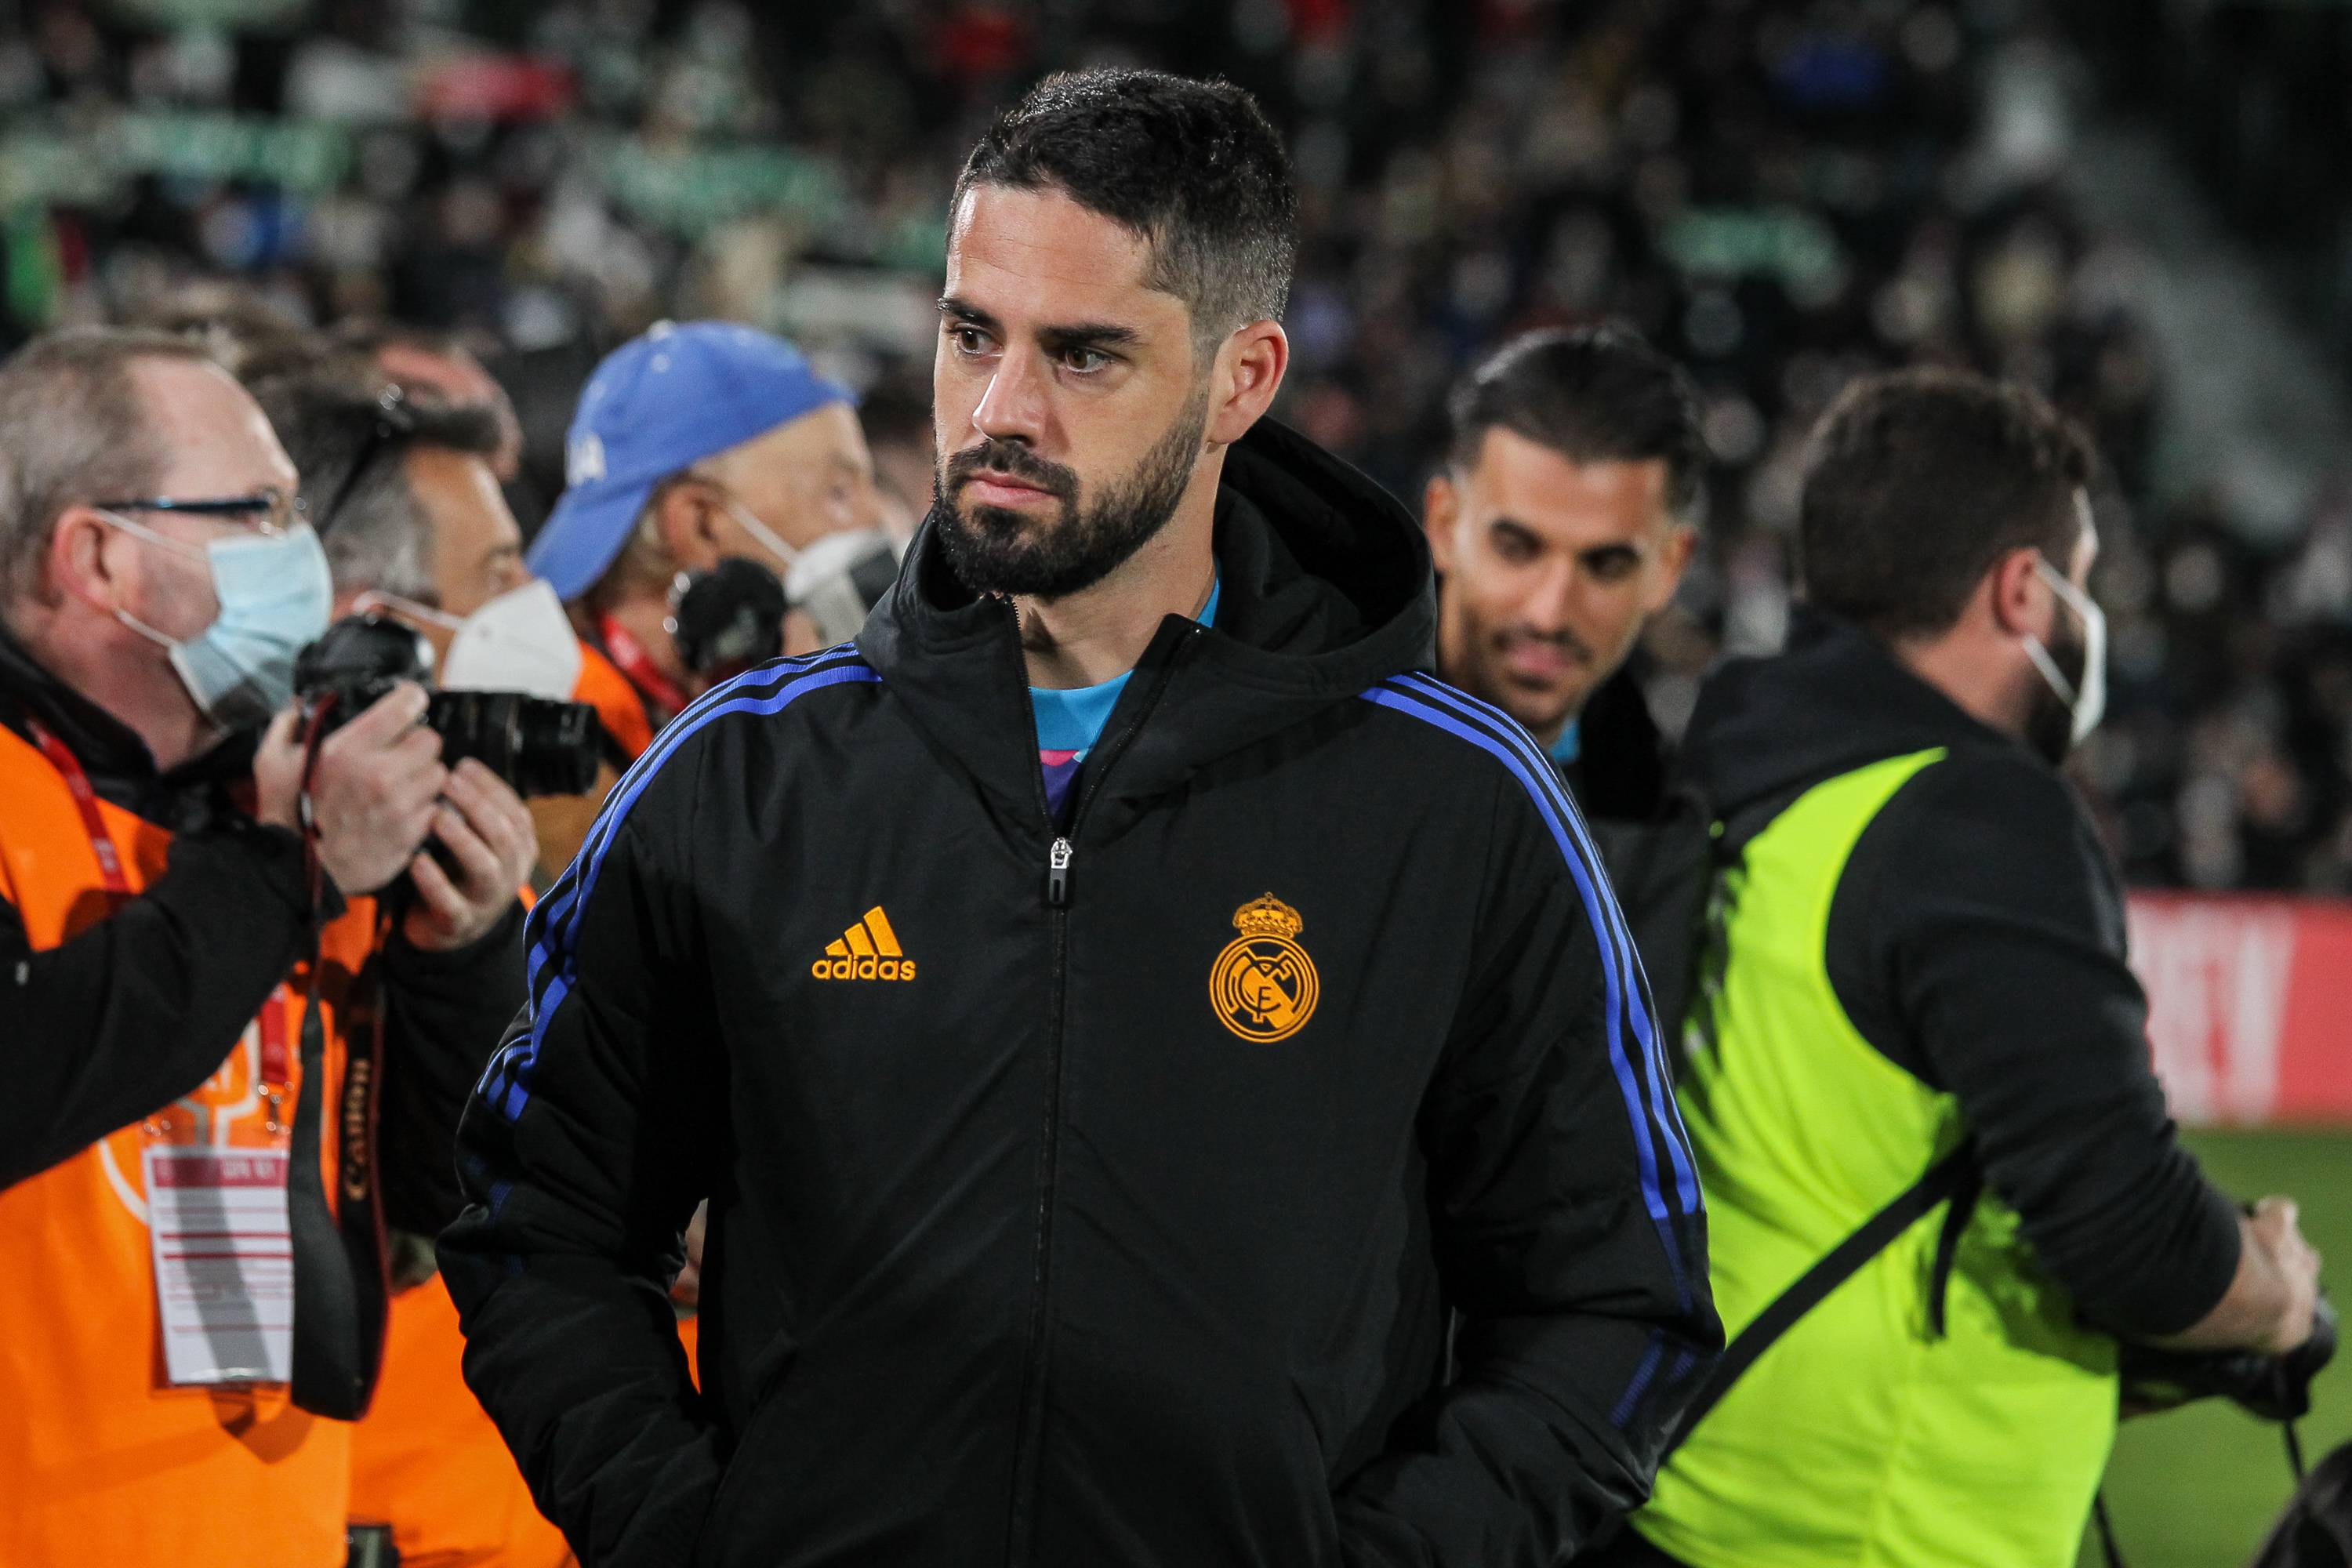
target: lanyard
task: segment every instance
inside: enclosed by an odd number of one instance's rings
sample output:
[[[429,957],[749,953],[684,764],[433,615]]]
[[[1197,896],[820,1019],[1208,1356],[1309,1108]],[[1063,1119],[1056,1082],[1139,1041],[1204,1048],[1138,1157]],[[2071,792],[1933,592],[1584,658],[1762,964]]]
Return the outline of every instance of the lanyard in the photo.
[[[118,847],[100,809],[95,790],[79,761],[53,733],[36,721],[29,723],[33,738],[47,761],[62,777],[73,799],[99,867],[105,891],[118,906],[134,896]],[[257,1019],[259,1039],[263,1089],[272,1095],[273,1110],[291,1079],[287,1023],[292,1002],[282,984],[265,1004]]]
[[[95,791],[82,765],[54,734],[37,721],[29,723],[33,738],[46,758],[61,775],[74,801],[99,866],[105,891],[118,903],[133,896],[120,853],[100,810]]]
[[[656,668],[645,647],[609,614],[601,614],[597,619],[597,630],[614,663],[641,695],[674,716],[688,706],[689,699],[684,690]]]

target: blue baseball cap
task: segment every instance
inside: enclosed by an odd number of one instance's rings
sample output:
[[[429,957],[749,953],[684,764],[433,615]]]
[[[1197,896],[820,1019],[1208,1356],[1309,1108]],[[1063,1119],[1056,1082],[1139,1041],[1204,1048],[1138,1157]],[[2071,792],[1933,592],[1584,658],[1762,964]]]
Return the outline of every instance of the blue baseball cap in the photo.
[[[816,374],[794,344],[744,325],[721,321],[663,322],[606,355],[587,382],[567,435],[566,487],[527,552],[527,563],[567,602],[586,593],[618,556],[656,484],[698,461],[745,442],[829,403],[856,401],[847,387]]]

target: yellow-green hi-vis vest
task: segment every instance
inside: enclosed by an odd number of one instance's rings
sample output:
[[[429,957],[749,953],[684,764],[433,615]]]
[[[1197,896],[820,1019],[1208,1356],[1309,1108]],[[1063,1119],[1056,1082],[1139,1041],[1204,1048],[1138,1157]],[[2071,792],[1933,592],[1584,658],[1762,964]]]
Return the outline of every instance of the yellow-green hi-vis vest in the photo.
[[[2010,1208],[1985,1194],[1960,1234],[1944,1300],[1946,1332],[1932,1331],[1928,1297],[1945,1207],[1918,1221],[1767,1348],[1667,1461],[1634,1527],[1664,1552],[1697,1568],[2065,1568],[2074,1563],[2116,1426],[2116,1342],[2077,1325],[2070,1297],[2038,1267]],[[1689,1068],[1679,1099],[1708,1205],[1712,1289],[1727,1333],[1735,1334],[1801,1275],[1963,1141],[1957,1100],[1920,1080],[1869,1045],[1844,1013],[1828,976],[1826,944],[1832,900],[1862,831],[1906,782],[1946,755],[1934,749],[1878,763],[1816,785],[1771,822],[1721,876],[1706,974],[1688,1023]]]

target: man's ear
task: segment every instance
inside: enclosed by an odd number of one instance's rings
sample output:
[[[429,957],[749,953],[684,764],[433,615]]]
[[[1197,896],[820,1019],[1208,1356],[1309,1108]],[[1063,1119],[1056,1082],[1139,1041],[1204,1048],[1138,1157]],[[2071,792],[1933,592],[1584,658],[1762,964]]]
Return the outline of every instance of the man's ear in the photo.
[[[1437,573],[1444,574],[1451,570],[1454,548],[1454,531],[1460,513],[1459,492],[1450,474],[1442,468],[1431,476],[1425,488],[1422,520]]]
[[[1979,592],[1986,597],[1989,616],[1997,629],[2010,637],[2033,637],[2046,639],[2050,626],[2052,592],[2039,576],[2039,552],[2032,548],[2020,548],[2004,554],[1989,572]]]
[[[1659,570],[1655,574],[1645,597],[1644,615],[1655,614],[1673,599],[1695,554],[1698,531],[1688,523],[1674,522],[1668,525],[1667,536],[1659,558]]]
[[[120,531],[108,525],[92,508],[79,504],[66,507],[52,526],[47,550],[40,554],[41,570],[31,593],[36,601],[50,606],[69,596],[110,616],[126,596],[121,552],[132,542],[121,537]]]
[[[657,517],[663,543],[677,571],[693,572],[709,570],[720,557],[720,513],[707,485],[694,480],[672,484],[662,496]]]
[[[1273,401],[1286,374],[1289,355],[1286,335],[1277,321],[1264,319],[1238,329],[1220,345],[1212,370],[1213,390],[1205,438],[1212,446],[1227,446],[1240,438],[1263,416]]]

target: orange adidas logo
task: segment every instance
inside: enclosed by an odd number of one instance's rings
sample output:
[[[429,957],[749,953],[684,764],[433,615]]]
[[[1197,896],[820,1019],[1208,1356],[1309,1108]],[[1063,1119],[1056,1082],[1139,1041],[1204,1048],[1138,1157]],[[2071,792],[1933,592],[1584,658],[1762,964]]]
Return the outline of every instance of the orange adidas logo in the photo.
[[[845,980],[913,981],[916,977],[916,961],[906,956],[882,908],[878,904],[826,947],[826,955],[813,962],[812,975],[818,980]]]

